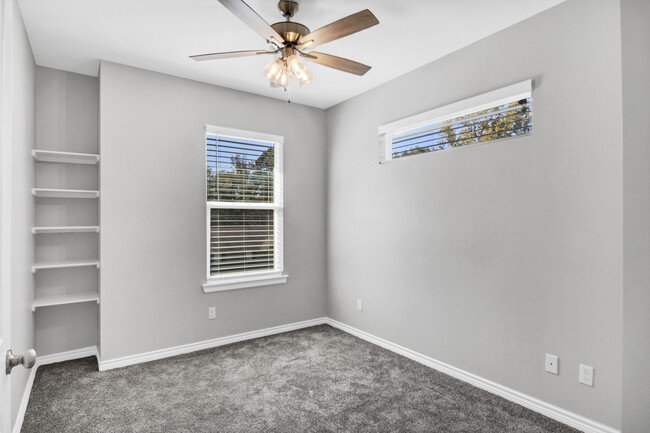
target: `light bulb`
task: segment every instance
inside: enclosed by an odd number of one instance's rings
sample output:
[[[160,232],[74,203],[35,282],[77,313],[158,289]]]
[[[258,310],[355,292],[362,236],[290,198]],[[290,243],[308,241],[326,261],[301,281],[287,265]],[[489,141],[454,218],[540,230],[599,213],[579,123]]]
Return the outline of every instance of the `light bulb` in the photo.
[[[300,80],[304,78],[308,71],[306,67],[296,55],[292,55],[287,58],[287,66],[292,77]]]
[[[266,78],[271,81],[276,80],[279,75],[284,67],[284,63],[281,59],[277,59],[272,61],[266,65],[263,72]]]
[[[313,74],[308,70],[306,70],[306,72],[304,76],[299,79],[300,85],[302,87],[307,84],[311,82],[313,78]]]

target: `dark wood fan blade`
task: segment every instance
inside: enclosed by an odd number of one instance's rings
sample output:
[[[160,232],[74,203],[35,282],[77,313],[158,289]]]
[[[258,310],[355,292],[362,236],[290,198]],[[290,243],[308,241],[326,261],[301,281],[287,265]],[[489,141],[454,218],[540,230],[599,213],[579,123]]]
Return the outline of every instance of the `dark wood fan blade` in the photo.
[[[279,45],[283,45],[284,41],[283,37],[278,33],[261,17],[247,4],[242,0],[218,0],[222,4],[252,29],[269,42],[274,42]]]
[[[307,55],[302,55],[302,57],[309,61],[345,72],[361,76],[363,75],[371,69],[371,67],[348,59],[335,56],[323,53],[315,52],[311,52]]]
[[[250,56],[261,54],[270,54],[274,53],[261,50],[249,50],[247,51],[237,51],[227,52],[213,53],[197,55],[190,56],[190,58],[199,61],[220,59]]]
[[[373,26],[380,23],[377,19],[368,9],[362,11],[344,18],[335,22],[329,24],[311,33],[301,37],[298,41],[299,48],[313,48],[331,41],[342,38]]]

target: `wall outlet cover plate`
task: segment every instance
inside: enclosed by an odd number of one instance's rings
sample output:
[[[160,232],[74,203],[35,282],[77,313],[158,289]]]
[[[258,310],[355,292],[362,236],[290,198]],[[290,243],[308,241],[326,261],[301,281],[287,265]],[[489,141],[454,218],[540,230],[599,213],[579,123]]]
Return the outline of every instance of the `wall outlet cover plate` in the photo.
[[[593,386],[594,371],[593,367],[582,364],[580,364],[579,375],[579,382],[585,385],[589,386]]]

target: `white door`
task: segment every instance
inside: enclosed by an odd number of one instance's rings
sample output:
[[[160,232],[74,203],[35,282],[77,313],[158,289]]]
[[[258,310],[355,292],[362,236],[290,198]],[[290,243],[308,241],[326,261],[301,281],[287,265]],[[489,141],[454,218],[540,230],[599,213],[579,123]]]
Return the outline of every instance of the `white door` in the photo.
[[[10,198],[7,193],[7,183],[6,162],[8,149],[10,144],[6,142],[3,130],[0,142],[0,241],[1,246],[0,253],[0,433],[9,433],[11,429],[11,416],[9,376],[5,373],[6,363],[6,354],[10,347],[11,328],[10,283],[11,256],[10,251],[10,220],[7,216],[10,211]],[[0,104],[4,105],[5,98],[0,98]]]
[[[7,264],[3,254],[2,262],[0,268],[0,277],[2,282],[2,286],[0,290],[0,381],[0,433],[9,433],[11,430],[11,403],[9,375],[5,374],[6,362],[6,353],[10,348],[9,344],[10,330],[10,318],[11,310],[8,304],[7,288],[5,282],[5,272]],[[0,224],[4,225],[4,220]],[[2,227],[3,232],[5,227]]]
[[[11,429],[11,405],[10,382],[9,376],[5,373],[6,361],[6,353],[10,349],[11,329],[10,285],[11,279],[11,191],[11,123],[10,110],[11,76],[10,72],[11,46],[11,38],[13,15],[13,0],[0,0],[0,242],[0,377],[0,433],[9,433]]]
[[[0,433],[9,433],[11,429],[11,400],[9,375],[6,374],[6,354],[10,347],[11,328],[10,283],[11,255],[6,252],[10,249],[10,240],[6,238],[10,232],[9,221],[7,221],[7,214],[10,210],[10,201],[7,195],[7,183],[5,173],[5,160],[7,153],[8,144],[3,138],[0,143],[0,242],[1,246],[0,253]]]

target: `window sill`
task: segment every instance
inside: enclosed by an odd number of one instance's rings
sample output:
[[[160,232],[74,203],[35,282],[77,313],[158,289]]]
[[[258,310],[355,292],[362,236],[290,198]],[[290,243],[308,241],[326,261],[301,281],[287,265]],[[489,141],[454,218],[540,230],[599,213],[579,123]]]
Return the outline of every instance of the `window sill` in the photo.
[[[287,281],[289,275],[283,274],[276,273],[272,274],[268,274],[252,276],[245,276],[225,278],[208,279],[202,286],[205,293],[242,289],[261,286],[283,284]]]

